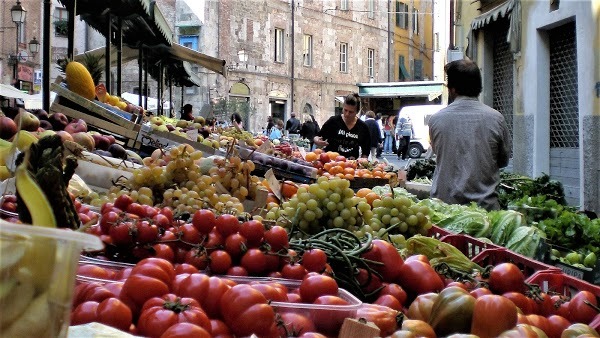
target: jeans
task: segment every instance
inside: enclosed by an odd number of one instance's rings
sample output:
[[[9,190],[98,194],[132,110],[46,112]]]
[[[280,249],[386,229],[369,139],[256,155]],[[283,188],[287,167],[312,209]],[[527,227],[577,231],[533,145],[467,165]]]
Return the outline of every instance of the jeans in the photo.
[[[385,135],[383,148],[383,152],[386,153],[392,153],[392,143],[393,141],[392,136],[390,131],[385,131],[384,134]]]

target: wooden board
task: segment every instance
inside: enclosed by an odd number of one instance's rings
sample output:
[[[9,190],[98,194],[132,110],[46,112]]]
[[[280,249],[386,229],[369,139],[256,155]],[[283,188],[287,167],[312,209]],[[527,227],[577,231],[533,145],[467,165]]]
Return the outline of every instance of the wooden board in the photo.
[[[141,131],[137,137],[137,141],[142,145],[150,147],[163,149],[169,146],[183,144],[185,143],[191,145],[194,149],[201,150],[204,155],[214,155],[217,150],[211,147],[205,145],[199,142],[195,142],[186,138],[181,137],[171,133],[152,130],[150,126],[142,125]]]
[[[133,129],[137,126],[135,123],[99,104],[99,102],[89,100],[63,87],[56,83],[52,83],[50,89],[56,93],[59,100],[65,99],[86,109],[90,113],[86,115],[93,114],[102,119],[110,121],[124,128]],[[133,115],[125,112],[122,112],[123,115]]]

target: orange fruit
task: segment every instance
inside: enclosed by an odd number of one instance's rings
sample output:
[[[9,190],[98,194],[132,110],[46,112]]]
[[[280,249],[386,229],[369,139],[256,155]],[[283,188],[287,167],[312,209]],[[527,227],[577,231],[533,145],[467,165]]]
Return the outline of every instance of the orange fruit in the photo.
[[[318,148],[314,150],[314,153],[318,155],[320,155],[323,151],[323,149],[319,148]]]
[[[372,206],[374,200],[380,199],[380,196],[372,191],[365,196],[365,200],[366,199],[368,204]]]
[[[330,152],[332,151],[328,152],[327,153],[327,154],[332,161],[335,160],[336,157],[339,156],[339,153],[335,152]]]
[[[315,152],[308,152],[307,154],[306,152],[305,160],[309,162],[313,162],[313,161],[317,160],[318,156]]]
[[[354,179],[354,175],[352,174],[344,174],[344,178],[348,180],[352,180]]]
[[[351,175],[353,177],[355,173],[355,170],[352,168],[346,167],[343,172],[347,175]]]
[[[355,195],[360,198],[364,198],[367,194],[371,193],[373,191],[369,188],[362,188],[358,190]]]
[[[295,195],[298,190],[299,187],[294,182],[288,181],[284,181],[282,185],[281,186],[281,190],[282,196],[289,199],[290,198],[294,195]]]

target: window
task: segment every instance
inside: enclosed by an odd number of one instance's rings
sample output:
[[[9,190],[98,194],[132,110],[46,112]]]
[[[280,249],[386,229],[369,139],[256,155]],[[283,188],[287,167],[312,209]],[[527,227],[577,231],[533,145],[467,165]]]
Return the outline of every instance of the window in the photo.
[[[303,65],[308,67],[312,66],[312,36],[310,35],[304,35],[303,38]]]
[[[375,0],[368,0],[368,18],[373,19],[374,19],[375,4]]]
[[[346,43],[340,43],[340,72],[344,72],[344,73],[348,72],[347,62],[348,58],[348,44]]]
[[[405,59],[403,55],[399,55],[398,59],[399,75],[399,79],[400,81],[407,80],[411,77],[410,76],[405,66]]]
[[[341,0],[341,4],[340,9],[343,10],[348,10],[349,8],[349,0]]]
[[[60,7],[56,7],[54,13],[54,18],[55,36],[63,37],[68,35],[68,13],[67,9]],[[21,43],[23,40],[21,37]]]
[[[418,34],[418,10],[415,8],[413,8],[413,33]]]
[[[396,3],[396,26],[403,29],[407,29],[408,27],[408,5],[398,1]]]
[[[423,67],[422,60],[414,60],[414,73],[413,71],[414,76],[414,80],[423,80]]]
[[[368,49],[368,58],[367,56],[368,64],[368,76],[371,78],[375,77],[374,76],[374,68],[375,50],[373,49]]]
[[[198,36],[180,36],[179,39],[179,43],[184,46],[193,50],[198,50]]]
[[[276,27],[275,32],[275,56],[274,61],[277,62],[283,63],[284,61],[283,57],[284,55],[284,30]]]

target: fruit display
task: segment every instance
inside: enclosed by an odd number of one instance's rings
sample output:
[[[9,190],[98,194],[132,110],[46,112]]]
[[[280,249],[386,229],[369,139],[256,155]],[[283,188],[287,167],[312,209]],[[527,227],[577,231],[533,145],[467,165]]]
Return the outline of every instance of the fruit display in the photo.
[[[356,177],[367,178],[391,178],[395,173],[388,172],[389,166],[382,162],[372,163],[363,158],[355,160],[349,160],[335,152],[324,152],[320,149],[317,149],[313,152],[306,153],[306,161],[312,163],[314,167],[318,169],[320,174],[329,177],[337,177],[352,180]]]

